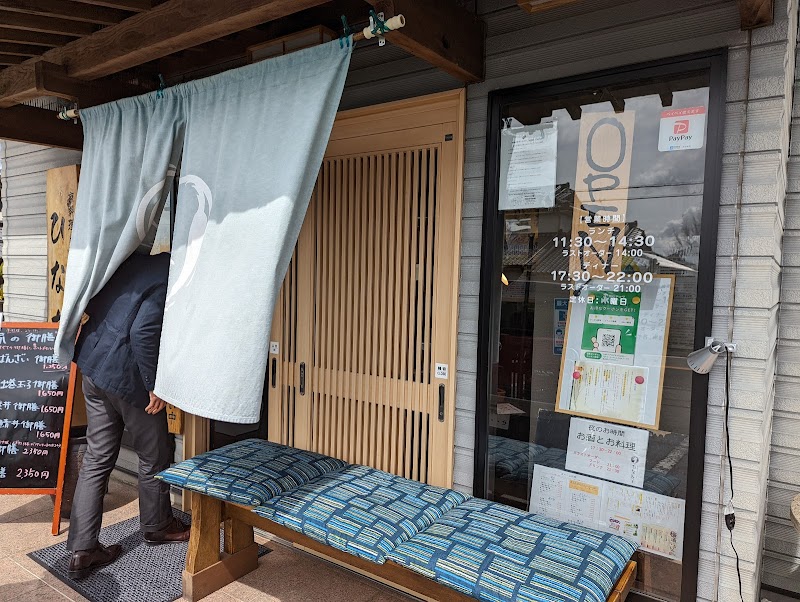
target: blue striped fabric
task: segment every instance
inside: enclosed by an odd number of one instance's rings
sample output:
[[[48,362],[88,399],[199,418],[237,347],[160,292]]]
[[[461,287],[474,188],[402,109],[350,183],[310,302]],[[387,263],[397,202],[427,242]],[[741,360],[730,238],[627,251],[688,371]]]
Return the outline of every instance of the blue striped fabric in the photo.
[[[257,514],[335,548],[379,564],[385,562],[386,555],[398,545],[432,524],[446,512],[464,501],[468,497],[452,490],[430,486],[368,467],[355,465],[325,476],[273,499],[254,509]]]
[[[178,487],[200,492],[222,500],[256,506],[279,494],[295,488],[323,475],[339,470],[348,465],[346,462],[319,454],[289,447],[259,439],[247,439],[197,456],[175,465],[159,474],[158,478]]]
[[[516,474],[521,470],[527,470],[531,458],[547,450],[544,446],[528,442],[500,436],[489,435],[489,446],[490,458],[494,458],[496,474],[501,477],[511,474]]]
[[[435,581],[481,600],[489,602],[604,602],[636,549],[636,544],[621,537],[553,520],[490,501],[472,498],[448,512],[435,523],[389,553],[387,558]]]

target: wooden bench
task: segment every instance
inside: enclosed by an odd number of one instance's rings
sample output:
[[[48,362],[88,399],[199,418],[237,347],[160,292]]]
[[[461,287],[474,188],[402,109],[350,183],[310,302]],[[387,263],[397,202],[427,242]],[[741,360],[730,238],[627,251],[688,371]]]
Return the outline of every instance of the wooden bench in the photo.
[[[254,526],[291,543],[299,549],[314,554],[341,566],[424,600],[448,602],[469,602],[475,599],[425,577],[390,560],[382,564],[374,563],[333,548],[255,514],[250,507],[224,501],[201,494],[191,492],[192,528],[183,580],[183,594],[190,601],[199,600],[258,568],[258,546],[254,540]],[[629,561],[606,602],[624,602],[636,578],[636,563]],[[219,530],[222,523],[224,530],[224,552],[219,552]]]

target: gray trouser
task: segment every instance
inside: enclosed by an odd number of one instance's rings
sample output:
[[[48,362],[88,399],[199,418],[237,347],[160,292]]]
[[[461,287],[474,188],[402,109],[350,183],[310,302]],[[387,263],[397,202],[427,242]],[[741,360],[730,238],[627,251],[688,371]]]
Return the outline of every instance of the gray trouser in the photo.
[[[165,410],[153,415],[128,403],[122,398],[97,388],[89,378],[83,376],[83,392],[86,399],[88,448],[81,467],[72,506],[67,547],[70,551],[88,550],[97,546],[102,519],[103,501],[109,477],[116,463],[120,448],[123,431],[126,427],[133,438],[135,450],[139,458],[139,504],[141,529],[146,532],[158,531],[166,528],[173,519],[168,484],[153,478],[161,471],[170,466],[171,447]]]

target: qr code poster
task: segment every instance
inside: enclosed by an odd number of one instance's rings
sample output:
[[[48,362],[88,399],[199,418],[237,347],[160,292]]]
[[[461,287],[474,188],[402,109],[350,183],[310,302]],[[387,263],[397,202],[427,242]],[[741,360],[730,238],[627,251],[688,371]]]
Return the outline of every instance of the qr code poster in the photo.
[[[643,428],[658,429],[661,399],[675,277],[668,275],[657,275],[648,283],[643,283],[636,292],[608,291],[609,284],[602,281],[590,282],[569,305],[556,406],[557,411],[590,418],[596,418]]]
[[[641,293],[625,292],[593,291],[586,294],[585,319],[581,344],[581,360],[627,365],[633,365],[634,361],[641,301]]]

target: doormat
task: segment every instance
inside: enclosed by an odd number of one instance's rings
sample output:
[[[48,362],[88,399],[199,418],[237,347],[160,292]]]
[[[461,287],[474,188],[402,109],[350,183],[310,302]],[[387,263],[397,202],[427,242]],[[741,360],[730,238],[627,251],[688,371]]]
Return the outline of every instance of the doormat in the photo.
[[[144,541],[137,517],[102,528],[99,538],[104,545],[121,544],[123,549],[117,560],[109,565],[97,569],[81,580],[72,579],[68,573],[70,555],[64,542],[29,553],[30,557],[71,588],[92,602],[171,602],[182,597],[182,576],[189,542],[150,546]],[[191,524],[191,516],[173,509],[174,516],[186,524]],[[259,557],[267,554],[271,549],[259,545]],[[221,530],[220,539],[220,550],[223,545],[223,534]]]

